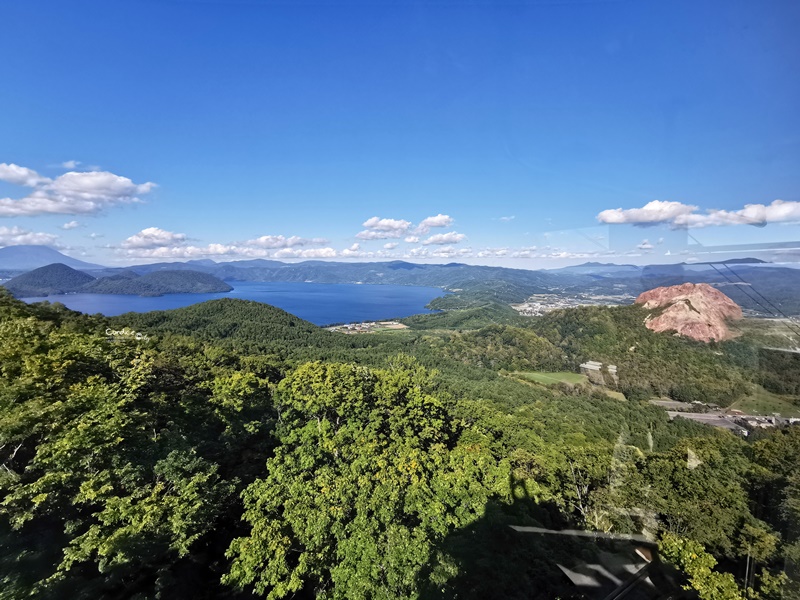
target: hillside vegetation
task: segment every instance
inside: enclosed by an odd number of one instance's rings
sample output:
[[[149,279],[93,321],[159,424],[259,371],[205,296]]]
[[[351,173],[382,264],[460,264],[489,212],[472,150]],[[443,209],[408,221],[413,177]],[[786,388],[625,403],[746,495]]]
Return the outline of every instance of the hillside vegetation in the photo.
[[[753,584],[766,600],[775,586],[794,593],[781,574],[786,557],[795,556],[800,429],[777,430],[749,443],[728,433],[681,420],[670,422],[662,410],[632,398],[622,402],[579,385],[550,388],[500,375],[505,366],[546,366],[596,353],[610,358],[617,343],[638,343],[644,351],[631,353],[632,370],[640,357],[653,366],[660,350],[663,363],[688,353],[698,378],[703,367],[724,369],[729,359],[666,335],[623,331],[627,322],[642,326],[637,311],[566,311],[524,331],[503,325],[463,332],[431,329],[352,337],[328,332],[277,309],[251,302],[222,300],[166,312],[105,318],[74,313],[57,304],[26,305],[0,292],[0,591],[8,598],[388,598],[570,598],[577,594],[557,567],[597,556],[597,542],[515,534],[508,524],[633,533],[646,529],[661,540],[663,555],[691,575],[693,557],[704,556],[704,582],[683,580],[688,586],[723,585],[723,599],[741,598],[745,561],[759,576]],[[146,332],[147,338],[108,336],[106,329]]]

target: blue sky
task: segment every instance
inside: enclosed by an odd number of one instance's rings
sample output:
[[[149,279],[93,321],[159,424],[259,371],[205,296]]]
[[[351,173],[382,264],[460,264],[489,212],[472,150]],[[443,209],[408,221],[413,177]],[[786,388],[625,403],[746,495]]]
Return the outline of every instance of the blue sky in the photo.
[[[220,261],[256,257],[465,262],[535,268],[595,260],[638,263],[753,254],[714,252],[720,246],[800,240],[800,4],[793,2],[510,1],[506,2],[315,2],[154,0],[122,3],[9,0],[0,5],[0,51],[4,57],[0,98],[0,245],[46,243],[78,257],[110,265],[203,257]],[[768,258],[797,261],[797,251],[783,250]]]

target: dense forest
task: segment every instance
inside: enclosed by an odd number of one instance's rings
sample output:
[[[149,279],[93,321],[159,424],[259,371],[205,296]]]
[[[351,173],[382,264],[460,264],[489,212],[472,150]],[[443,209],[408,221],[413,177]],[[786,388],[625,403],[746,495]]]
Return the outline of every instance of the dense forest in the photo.
[[[105,317],[81,315],[56,304],[26,305],[0,290],[0,581],[0,598],[562,598],[585,598],[558,567],[619,550],[624,541],[520,534],[509,525],[647,536],[675,575],[676,593],[705,599],[790,598],[800,594],[795,563],[800,557],[800,427],[753,433],[748,439],[667,415],[646,401],[654,395],[727,404],[759,382],[796,393],[791,379],[763,366],[758,348],[745,339],[707,346],[646,330],[638,307],[570,309],[527,320],[494,306],[407,319],[409,330],[352,336],[325,331],[271,306],[239,300],[217,300],[173,311]],[[588,386],[544,387],[509,376],[508,371],[573,370],[587,358],[618,364],[623,401]]]

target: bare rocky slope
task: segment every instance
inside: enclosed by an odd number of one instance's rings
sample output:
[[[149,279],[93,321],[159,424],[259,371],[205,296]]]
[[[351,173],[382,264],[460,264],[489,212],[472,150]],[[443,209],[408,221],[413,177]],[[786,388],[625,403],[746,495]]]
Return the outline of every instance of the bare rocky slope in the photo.
[[[742,319],[742,310],[735,302],[722,292],[706,283],[685,283],[680,285],[656,288],[640,294],[635,302],[655,312],[646,318],[645,325],[650,329],[657,332],[674,331],[681,336],[704,342],[729,340],[734,336],[728,326],[728,321]]]

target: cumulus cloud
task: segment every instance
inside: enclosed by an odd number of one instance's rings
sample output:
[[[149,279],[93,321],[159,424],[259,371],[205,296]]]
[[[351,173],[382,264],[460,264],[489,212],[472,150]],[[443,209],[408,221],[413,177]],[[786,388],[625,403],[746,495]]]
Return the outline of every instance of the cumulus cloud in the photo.
[[[445,233],[432,235],[421,243],[424,245],[439,245],[459,243],[467,237],[463,234],[452,231]]]
[[[627,209],[620,208],[605,210],[598,214],[597,218],[600,222],[614,224],[629,223],[639,225],[651,225],[674,222],[678,218],[692,213],[697,210],[698,206],[687,205],[680,202],[653,200],[641,208]]]
[[[77,172],[71,171],[53,179],[41,176],[31,169],[12,164],[1,163],[0,168],[0,180],[34,189],[22,199],[0,198],[0,217],[33,216],[48,214],[89,214],[96,213],[115,205],[141,202],[139,197],[152,191],[156,186],[151,182],[136,184],[129,179],[109,172]]]
[[[599,221],[612,224],[626,223],[642,226],[661,224],[667,224],[674,228],[740,225],[744,224],[762,226],[772,223],[800,222],[800,201],[785,201],[778,199],[767,205],[761,204],[747,204],[741,209],[732,211],[711,209],[701,213],[699,207],[678,202],[652,201],[641,208],[627,209],[618,208],[603,211],[596,216]]]
[[[70,169],[74,169],[78,167],[81,163],[80,161],[74,160],[69,160],[62,163],[61,162],[61,166],[64,168]]]
[[[383,245],[383,248],[387,250],[391,250],[397,248],[399,244],[396,242],[391,242]]]
[[[361,240],[367,241],[399,238],[403,236],[403,231],[389,231],[367,230],[362,230],[361,232],[357,233],[355,237]]]
[[[60,228],[64,230],[69,230],[74,229],[80,227],[80,223],[77,221],[73,220],[68,222],[61,225]]]
[[[212,256],[233,256],[241,254],[236,247],[222,244],[209,244],[202,247],[187,245],[166,246],[152,247],[137,247],[123,248],[120,253],[129,258],[147,258],[170,259],[190,259],[207,257]],[[250,257],[268,256],[267,250],[260,250],[261,254],[250,255]]]
[[[31,169],[13,164],[0,163],[0,181],[4,181],[11,184],[29,187],[34,187],[50,181],[48,178],[40,176],[37,172]]]
[[[322,238],[304,238],[297,236],[284,237],[283,235],[265,235],[258,238],[242,242],[243,245],[255,247],[272,249],[289,248],[299,246],[328,244],[329,240]]]
[[[733,211],[717,210],[710,210],[705,214],[693,214],[687,216],[684,223],[678,223],[691,227],[698,227],[745,224],[760,226],[772,223],[800,222],[800,201],[785,201],[778,199],[767,205],[761,204],[747,204],[741,209]]]
[[[390,231],[392,232],[399,231],[403,232],[409,229],[411,222],[404,220],[400,220],[384,218],[380,218],[376,216],[369,219],[362,224],[364,228],[380,231]]]
[[[184,243],[188,237],[184,234],[171,232],[155,227],[151,227],[145,229],[123,241],[121,247],[128,249],[152,249],[165,246],[169,246]]]
[[[644,239],[641,243],[637,245],[637,248],[643,250],[652,250],[654,247],[649,241],[648,239]]]
[[[367,241],[374,240],[405,238],[405,242],[414,243],[419,242],[418,234],[428,234],[432,228],[448,227],[455,221],[452,217],[440,213],[425,218],[412,230],[412,223],[408,220],[381,218],[375,215],[361,224],[366,228],[354,236],[358,239]]]
[[[424,219],[419,223],[416,229],[416,232],[426,234],[430,231],[431,228],[437,227],[448,227],[453,223],[454,219],[448,215],[445,215],[440,213],[435,216],[431,216]]]
[[[25,244],[40,245],[46,245],[51,244],[59,237],[53,234],[34,232],[20,228],[16,226],[12,227],[0,226],[0,246],[8,246]]]
[[[402,238],[412,225],[410,221],[384,218],[375,216],[361,223],[366,229],[356,234],[356,238],[363,240],[376,240],[398,238]]]
[[[116,249],[119,254],[128,258],[190,259],[207,257],[260,258],[274,257],[279,258],[328,258],[337,256],[336,251],[331,248],[301,249],[306,245],[328,243],[324,238],[303,238],[298,236],[268,235],[242,242],[224,243],[211,243],[204,246],[191,245],[186,234],[167,231],[157,227],[149,227],[123,241]]]
[[[509,248],[487,248],[477,252],[477,258],[500,257],[506,257],[509,253]]]

